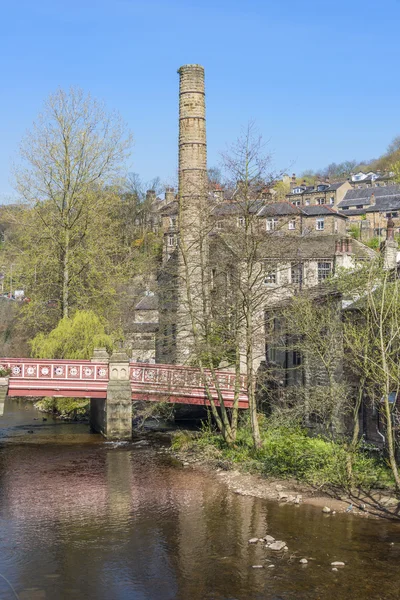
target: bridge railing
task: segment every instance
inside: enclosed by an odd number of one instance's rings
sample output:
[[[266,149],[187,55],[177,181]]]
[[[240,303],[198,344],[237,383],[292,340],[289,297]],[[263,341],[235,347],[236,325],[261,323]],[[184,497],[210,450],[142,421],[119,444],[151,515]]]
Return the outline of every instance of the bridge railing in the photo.
[[[109,377],[109,367],[107,363],[88,360],[51,360],[23,358],[0,358],[0,368],[10,369],[9,396],[64,396],[98,398],[106,396]],[[198,369],[179,365],[149,364],[130,362],[130,378],[133,400],[165,401],[174,403],[209,404],[209,396],[206,392],[202,375]],[[218,402],[218,388],[227,406],[232,406],[235,396],[236,375],[227,371],[216,371],[216,383],[211,373],[206,371],[207,386],[213,399]],[[246,409],[248,405],[245,376],[240,376],[239,387],[239,406]]]

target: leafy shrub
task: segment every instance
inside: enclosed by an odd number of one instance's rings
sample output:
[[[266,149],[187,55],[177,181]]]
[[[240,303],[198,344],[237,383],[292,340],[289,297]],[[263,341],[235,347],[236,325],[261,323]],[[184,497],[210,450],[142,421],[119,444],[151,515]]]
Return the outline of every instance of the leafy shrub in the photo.
[[[60,320],[57,326],[49,334],[39,333],[30,343],[33,357],[38,358],[67,359],[89,359],[93,354],[94,347],[105,347],[110,352],[113,347],[113,340],[105,331],[105,322],[98,316],[94,312],[90,311],[77,311],[72,318],[64,318]]]
[[[7,376],[11,375],[11,369],[0,368],[0,377],[9,377]]]
[[[379,248],[380,244],[379,238],[377,237],[372,237],[371,239],[365,242],[367,246],[375,250],[376,250]]]
[[[247,421],[241,423],[235,445],[230,447],[225,444],[221,436],[209,429],[203,431],[197,440],[191,439],[191,445],[203,449],[212,446],[222,453],[223,457],[263,474],[286,478],[293,477],[319,486],[347,488],[351,485],[368,489],[372,487],[392,487],[393,481],[389,470],[379,457],[367,457],[361,449],[352,454],[353,480],[349,481],[348,466],[350,455],[345,444],[333,441],[320,436],[310,437],[307,431],[299,425],[277,425],[273,421],[263,418],[260,424],[263,445],[260,449],[255,449],[252,442],[251,430]]]
[[[89,402],[87,399],[83,400],[75,398],[58,398],[46,397],[35,403],[35,407],[40,411],[57,415],[66,418],[86,417],[88,413]]]

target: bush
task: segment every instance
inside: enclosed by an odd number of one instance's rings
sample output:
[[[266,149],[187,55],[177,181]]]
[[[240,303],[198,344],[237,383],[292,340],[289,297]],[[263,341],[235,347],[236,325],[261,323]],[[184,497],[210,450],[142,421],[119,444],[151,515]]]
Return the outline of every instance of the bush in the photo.
[[[198,440],[191,440],[192,447],[195,443],[200,449],[211,445],[220,451],[224,457],[235,463],[240,463],[254,471],[267,475],[285,478],[293,477],[311,484],[323,487],[338,487],[346,490],[350,485],[363,488],[382,487],[391,487],[393,482],[390,472],[381,459],[365,456],[361,449],[352,454],[353,480],[349,481],[348,464],[350,455],[345,444],[334,442],[321,436],[310,437],[307,431],[299,425],[284,426],[262,418],[260,425],[263,444],[260,449],[255,449],[252,442],[251,431],[248,422],[243,422],[239,429],[235,446],[229,447],[224,443],[221,436],[209,429],[203,431]]]
[[[379,238],[377,237],[372,237],[371,239],[365,242],[366,245],[371,248],[375,250],[376,250],[379,248],[380,244]]]
[[[38,358],[61,359],[89,359],[93,354],[94,347],[105,347],[111,353],[113,346],[113,340],[105,331],[105,322],[92,311],[88,311],[77,311],[72,318],[64,318],[60,320],[56,328],[47,334],[39,333],[30,343],[33,357]]]

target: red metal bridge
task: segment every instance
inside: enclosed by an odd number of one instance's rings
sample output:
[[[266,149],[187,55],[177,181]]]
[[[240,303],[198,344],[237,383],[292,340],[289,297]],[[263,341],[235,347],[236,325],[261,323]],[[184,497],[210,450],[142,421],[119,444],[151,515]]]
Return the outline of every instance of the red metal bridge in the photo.
[[[109,378],[109,364],[88,360],[52,360],[21,358],[0,358],[0,368],[11,370],[7,395],[15,397],[41,397],[46,396],[59,397],[106,398]],[[132,400],[161,401],[176,403],[199,405],[209,405],[209,401],[200,371],[194,368],[176,365],[146,364],[130,362],[129,367],[132,392]],[[231,372],[217,371],[217,385],[227,407],[231,407],[234,401],[236,376]],[[240,376],[239,389],[239,408],[248,408],[245,376]],[[206,372],[207,384],[213,398],[218,406],[218,396],[217,389],[210,372]]]

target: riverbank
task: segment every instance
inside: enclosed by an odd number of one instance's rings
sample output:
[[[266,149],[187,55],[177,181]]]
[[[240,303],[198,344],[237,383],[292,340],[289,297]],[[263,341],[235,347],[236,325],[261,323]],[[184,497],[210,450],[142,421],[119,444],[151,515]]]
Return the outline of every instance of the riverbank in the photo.
[[[381,518],[395,520],[400,520],[400,500],[396,495],[394,489],[389,488],[383,489],[357,487],[350,491],[340,487],[327,484],[321,485],[314,484],[291,477],[279,477],[265,473],[259,474],[260,466],[257,461],[237,460],[227,457],[226,453],[211,444],[205,444],[192,432],[179,432],[171,436],[172,440],[170,451],[172,455],[182,463],[185,468],[191,468],[212,473],[232,491],[237,494],[244,496],[249,496],[274,501],[280,504],[291,504],[295,506],[308,505],[320,508],[327,518],[333,517],[339,513],[351,514],[367,518]]]

